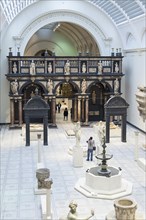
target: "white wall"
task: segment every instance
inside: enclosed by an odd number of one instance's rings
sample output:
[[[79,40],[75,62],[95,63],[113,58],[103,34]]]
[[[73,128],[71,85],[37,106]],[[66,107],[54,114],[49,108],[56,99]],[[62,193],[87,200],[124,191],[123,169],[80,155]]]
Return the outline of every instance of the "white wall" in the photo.
[[[144,122],[139,114],[138,108],[138,103],[136,102],[136,98],[135,94],[136,94],[138,90],[137,87],[141,85],[144,86],[146,86],[146,71],[145,67],[146,57],[146,50],[144,51],[127,51],[127,53],[125,55],[125,83],[125,96],[127,103],[128,101],[129,106],[128,110],[127,121],[144,131],[146,131],[146,121]]]

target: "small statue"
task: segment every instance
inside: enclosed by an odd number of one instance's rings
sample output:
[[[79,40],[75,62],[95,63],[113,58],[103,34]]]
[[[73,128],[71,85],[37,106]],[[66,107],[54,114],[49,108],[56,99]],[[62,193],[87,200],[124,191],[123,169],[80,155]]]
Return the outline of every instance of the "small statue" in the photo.
[[[115,64],[115,72],[118,73],[119,71],[119,67],[117,61]]]
[[[35,64],[33,60],[32,61],[30,65],[30,75],[35,75]]]
[[[18,95],[18,85],[17,78],[15,81],[11,82],[11,88],[13,95]]]
[[[85,79],[84,78],[82,82],[81,89],[82,93],[86,93],[87,85],[87,83]]]
[[[14,62],[13,67],[13,73],[17,73],[17,67],[16,62]]]
[[[95,89],[92,93],[92,104],[96,104],[96,94]]]
[[[80,146],[81,133],[81,129],[80,122],[77,122],[74,129],[76,140],[76,145],[77,147]]]
[[[64,67],[64,69],[65,75],[69,75],[70,73],[70,61],[68,59]]]
[[[47,86],[46,86],[49,94],[52,94],[53,92],[53,84],[52,80],[49,79],[47,83]]]
[[[86,73],[86,64],[84,62],[82,65],[82,73]]]
[[[101,61],[99,61],[98,64],[98,74],[102,74],[102,72],[103,66]]]
[[[51,62],[49,62],[48,67],[48,73],[52,73],[52,66]]]
[[[85,217],[83,217],[79,216],[76,210],[78,205],[77,204],[76,202],[72,201],[69,205],[70,210],[67,216],[67,220],[89,220],[90,218],[94,216],[94,210],[91,210],[91,214],[89,216]]]
[[[114,82],[114,93],[117,94],[118,94],[119,90],[119,81],[117,77],[116,80]]]
[[[100,143],[100,147],[103,146],[103,145],[105,141],[105,127],[104,122],[100,121],[99,123],[97,132],[99,141]]]

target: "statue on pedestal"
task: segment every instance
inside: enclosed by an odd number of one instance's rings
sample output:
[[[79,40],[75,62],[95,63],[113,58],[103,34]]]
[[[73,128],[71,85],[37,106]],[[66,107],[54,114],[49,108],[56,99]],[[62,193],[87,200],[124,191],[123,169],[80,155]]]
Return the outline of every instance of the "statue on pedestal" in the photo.
[[[97,132],[100,145],[101,148],[103,144],[104,144],[105,138],[105,126],[104,122],[100,121],[98,127]]]
[[[13,95],[18,95],[18,85],[17,78],[15,81],[11,82],[11,88]]]
[[[81,131],[81,129],[80,122],[77,122],[74,129],[76,140],[76,146],[79,147],[80,147]]]

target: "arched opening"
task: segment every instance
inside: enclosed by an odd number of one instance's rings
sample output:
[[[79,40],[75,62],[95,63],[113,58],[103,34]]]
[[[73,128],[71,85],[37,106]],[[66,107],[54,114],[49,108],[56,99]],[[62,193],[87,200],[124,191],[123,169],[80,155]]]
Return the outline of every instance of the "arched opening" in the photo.
[[[63,114],[66,107],[68,110],[68,119],[69,121],[73,120],[74,116],[74,105],[75,95],[78,91],[77,86],[69,82],[62,82],[57,86],[56,91],[56,122],[63,120]]]
[[[39,84],[33,83],[31,83],[27,85],[22,89],[22,95],[23,93],[22,100],[22,110],[24,107],[24,106],[28,101],[29,100],[36,95],[38,95],[42,97],[43,97],[44,90],[43,89]],[[42,123],[42,119],[40,118],[36,119],[35,117],[35,119],[31,119],[31,123]],[[24,121],[25,123],[24,116],[24,112],[23,110],[22,116],[23,123]]]
[[[109,91],[110,91],[109,87],[105,84],[98,82],[90,86],[88,93],[89,92],[90,93],[89,98],[89,121],[103,121],[104,119],[104,105],[106,101],[107,100],[108,100],[110,96],[109,95]]]

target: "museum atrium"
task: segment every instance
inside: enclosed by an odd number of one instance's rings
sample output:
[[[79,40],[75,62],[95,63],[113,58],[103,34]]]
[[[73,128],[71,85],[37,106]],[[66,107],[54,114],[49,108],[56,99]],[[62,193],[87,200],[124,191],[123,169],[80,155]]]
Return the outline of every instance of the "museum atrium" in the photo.
[[[146,0],[0,0],[0,124],[0,146],[1,214],[1,219],[20,220],[40,220],[45,219],[60,220],[84,219],[103,220],[146,220],[146,103]],[[89,161],[87,157],[90,137],[94,140],[96,148],[93,152],[93,160]],[[72,212],[72,204],[77,210],[78,214]],[[68,116],[63,115],[67,107]]]

